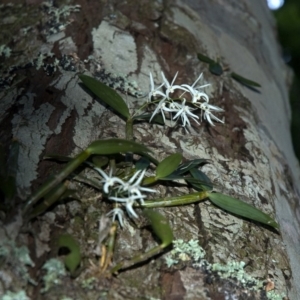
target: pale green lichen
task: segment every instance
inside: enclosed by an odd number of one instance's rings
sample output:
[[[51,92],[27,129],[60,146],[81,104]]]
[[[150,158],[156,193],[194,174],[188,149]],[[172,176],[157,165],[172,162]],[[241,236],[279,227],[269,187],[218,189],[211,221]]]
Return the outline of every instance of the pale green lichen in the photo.
[[[30,298],[26,295],[25,291],[22,290],[18,292],[13,292],[9,291],[4,294],[0,299],[1,300],[30,300]]]
[[[215,263],[211,264],[206,260],[204,259],[205,255],[205,251],[199,244],[197,240],[191,240],[186,242],[181,239],[173,241],[173,248],[169,254],[165,256],[166,263],[168,267],[170,267],[184,261],[191,261],[193,267],[203,267],[207,271],[217,275],[222,279],[232,279],[237,281],[241,286],[250,290],[259,290],[263,288],[264,282],[253,277],[245,272],[244,268],[246,264],[242,261],[229,261],[225,264]],[[274,291],[270,291],[266,293],[268,299],[273,300],[281,300],[285,297],[284,293],[279,294]]]
[[[192,261],[197,263],[203,261],[203,259],[206,253],[205,253],[204,249],[201,248],[196,240],[191,240],[188,242],[186,242],[181,239],[173,241],[173,248],[170,254],[165,257],[168,267],[173,266],[171,265],[176,264],[180,261]]]
[[[244,269],[245,264],[243,261],[239,262],[235,261],[229,261],[226,265],[215,263],[211,265],[211,271],[215,272],[221,277],[219,278],[228,279],[235,279],[239,281],[243,286],[252,286],[248,289],[254,289],[256,290],[263,287],[263,282],[260,281],[254,278],[245,272]]]
[[[6,58],[10,57],[11,53],[11,49],[5,45],[0,45],[0,56],[2,56],[2,55]]]
[[[52,258],[45,263],[42,268],[46,270],[46,274],[43,277],[44,284],[44,288],[42,290],[41,288],[41,293],[44,293],[48,291],[52,286],[57,285],[62,283],[61,278],[62,277],[66,275],[66,271],[63,263],[59,260],[55,258]]]
[[[81,286],[86,289],[92,289],[94,287],[94,283],[98,280],[94,277],[89,277],[91,278],[88,278],[84,280],[81,282]]]
[[[35,265],[34,264],[29,255],[29,251],[27,247],[25,246],[17,247],[14,241],[6,239],[1,240],[0,249],[0,258],[2,257],[4,260],[6,265],[8,266],[24,280],[30,282],[30,283],[35,285],[37,284],[30,276],[27,269],[27,265],[32,267]]]
[[[281,300],[286,299],[286,295],[283,293],[280,294],[276,293],[273,289],[271,292],[270,290],[267,294],[268,299],[271,300]]]

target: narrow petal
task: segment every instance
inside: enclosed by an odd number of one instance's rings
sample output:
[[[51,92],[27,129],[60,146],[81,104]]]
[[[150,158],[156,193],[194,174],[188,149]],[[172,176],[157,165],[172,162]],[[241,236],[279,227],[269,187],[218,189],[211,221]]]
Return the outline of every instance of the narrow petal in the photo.
[[[100,173],[101,176],[106,180],[110,177],[100,168],[93,168],[99,173]]]
[[[178,71],[177,71],[172,81],[171,85],[172,87],[177,77],[178,73]]]
[[[153,189],[143,187],[139,187],[139,190],[142,191],[154,193],[155,193],[159,192]]]
[[[128,215],[131,217],[138,218],[138,216],[133,209],[132,204],[133,206],[133,202],[129,201],[126,203],[126,207],[125,205]]]
[[[109,197],[109,199],[117,202],[127,202],[128,198],[123,198],[113,197]]]
[[[170,84],[166,78],[163,72],[161,72],[162,77],[165,84],[168,89],[170,86]]]
[[[152,119],[161,109],[161,112],[163,116],[164,121],[165,123],[165,117],[163,111],[165,99],[162,99],[157,106],[152,115],[149,121],[150,123]]]
[[[137,181],[136,180],[135,185],[139,185],[141,183],[146,171],[146,169],[144,169],[141,174]]]
[[[154,89],[154,83],[152,74],[150,71],[150,88],[152,92]]]
[[[124,228],[123,217],[124,213],[122,209],[118,208],[114,208],[114,209],[110,211],[110,212],[105,215],[108,216],[112,216],[113,221],[117,220],[115,219],[117,218],[122,228],[123,226]]]
[[[215,126],[210,117],[210,114],[207,112],[204,113],[204,118],[213,126]]]
[[[204,73],[201,73],[194,83],[193,83],[191,87],[193,88],[201,78],[203,74]]]
[[[134,173],[134,174],[130,179],[128,182],[128,183],[132,184],[137,177],[141,172],[141,170],[138,170],[138,171]]]

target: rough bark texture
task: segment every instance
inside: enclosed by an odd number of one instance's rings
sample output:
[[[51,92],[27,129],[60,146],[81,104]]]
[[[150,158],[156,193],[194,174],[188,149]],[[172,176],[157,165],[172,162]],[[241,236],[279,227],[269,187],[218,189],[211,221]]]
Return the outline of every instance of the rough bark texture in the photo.
[[[210,126],[204,122],[199,127],[196,123],[188,135],[181,127],[171,128],[150,124],[140,124],[134,128],[134,138],[150,147],[160,160],[173,152],[181,152],[186,159],[203,158],[211,160],[203,169],[222,192],[241,199],[276,217],[281,226],[280,235],[263,227],[228,214],[207,203],[161,210],[170,221],[176,239],[197,240],[206,252],[206,258],[209,263],[246,262],[245,271],[254,278],[274,281],[276,293],[285,294],[291,299],[300,299],[300,260],[298,252],[300,215],[299,204],[299,166],[293,152],[289,130],[290,114],[287,89],[290,81],[289,73],[281,60],[273,20],[264,1],[175,1],[76,1],[82,7],[68,16],[58,15],[65,3],[56,3],[56,10],[51,3],[44,5],[28,0],[26,6],[3,5],[1,9],[3,32],[1,43],[11,47],[13,54],[2,62],[2,88],[0,106],[1,143],[7,148],[12,138],[18,139],[21,144],[17,182],[19,195],[23,200],[57,168],[55,164],[41,160],[45,154],[74,155],[97,139],[112,137],[124,138],[124,122],[85,92],[79,84],[78,73],[85,71],[115,88],[118,81],[125,84],[117,89],[128,94],[123,96],[132,108],[146,100],[134,97],[138,92],[147,93],[150,70],[158,83],[162,70],[170,80],[179,71],[177,82],[192,84],[202,71],[204,79],[212,85],[207,89],[211,103],[225,109],[224,115],[225,125]],[[61,299],[65,296],[74,299],[266,299],[266,293],[251,291],[239,281],[223,279],[194,267],[190,260],[167,268],[163,256],[122,273],[115,278],[96,277],[88,286],[87,279],[93,275],[88,259],[95,260],[94,250],[98,237],[98,219],[108,209],[101,201],[101,197],[91,189],[82,188],[81,201],[59,205],[29,224],[29,232],[21,233],[22,221],[17,215],[7,215],[1,231],[2,241],[10,240],[12,250],[13,240],[28,247],[35,266],[28,268],[30,277],[37,281],[39,285],[30,285],[27,278],[17,271],[16,260],[7,258],[1,273],[0,292],[25,290],[31,299]],[[51,257],[58,256],[52,244],[58,234],[66,231],[78,239],[84,256],[81,275],[75,280],[65,276],[60,284],[54,285],[41,296],[40,291],[43,284],[41,267]],[[126,229],[119,233],[115,256],[115,262],[144,251],[155,244],[150,232],[128,223]],[[232,80],[226,72],[221,76],[211,75],[206,64],[197,60],[197,51],[216,59],[236,73],[259,82],[262,86],[259,93],[244,87]],[[181,189],[160,187],[161,195],[174,195],[180,193]],[[55,59],[60,61],[55,69]],[[16,66],[7,73],[12,64]],[[61,31],[53,33],[55,27]]]

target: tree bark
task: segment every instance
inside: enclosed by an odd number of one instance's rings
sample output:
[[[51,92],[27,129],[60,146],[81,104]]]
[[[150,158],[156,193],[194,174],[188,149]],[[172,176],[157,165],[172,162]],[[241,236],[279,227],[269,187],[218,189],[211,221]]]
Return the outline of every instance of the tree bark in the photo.
[[[13,50],[11,55],[3,60],[0,108],[1,143],[8,149],[12,139],[17,139],[20,144],[17,179],[18,195],[23,202],[58,166],[42,159],[45,154],[75,155],[95,140],[113,137],[125,138],[125,122],[97,101],[79,85],[78,74],[85,72],[116,89],[132,109],[146,100],[136,96],[148,93],[150,71],[158,84],[162,70],[170,81],[178,70],[177,83],[192,84],[202,71],[204,81],[211,84],[206,90],[210,97],[210,103],[224,108],[224,124],[210,125],[204,121],[187,132],[183,129],[144,123],[134,127],[134,138],[150,148],[160,160],[173,153],[180,152],[185,159],[205,158],[211,161],[202,168],[219,190],[240,199],[276,217],[281,227],[279,234],[257,224],[234,216],[219,209],[207,202],[192,205],[159,210],[169,219],[176,240],[197,240],[206,253],[207,263],[245,262],[245,272],[257,280],[274,282],[276,294],[300,300],[300,261],[298,250],[300,239],[299,181],[300,177],[299,166],[293,151],[290,134],[290,111],[288,93],[291,75],[281,59],[274,21],[264,1],[198,1],[76,1],[81,7],[68,7],[63,3],[55,6],[50,1],[47,5],[28,0],[25,6],[2,4],[3,35],[0,42]],[[95,277],[87,287],[87,281],[92,276],[89,260],[96,261],[94,250],[98,237],[98,219],[109,210],[96,191],[82,187],[81,200],[58,205],[25,226],[17,208],[3,217],[3,227],[0,233],[3,248],[9,243],[28,247],[34,266],[24,268],[39,285],[32,285],[8,257],[3,267],[0,293],[15,292],[24,289],[28,297],[34,299],[60,299],[64,296],[76,299],[266,299],[270,292],[254,291],[238,280],[224,278],[192,264],[192,258],[170,267],[165,264],[165,254],[111,278]],[[56,249],[52,244],[58,234],[67,232],[78,240],[83,254],[82,272],[76,280],[64,275],[61,284],[53,285],[42,294],[44,272],[41,268],[50,257],[57,257]],[[148,230],[130,223],[118,234],[114,262],[129,258],[157,244]],[[220,77],[209,73],[208,65],[196,59],[198,52],[220,62],[226,70]],[[244,87],[230,77],[231,71],[260,83],[262,87],[258,91]],[[159,195],[177,195],[182,189],[161,186]]]

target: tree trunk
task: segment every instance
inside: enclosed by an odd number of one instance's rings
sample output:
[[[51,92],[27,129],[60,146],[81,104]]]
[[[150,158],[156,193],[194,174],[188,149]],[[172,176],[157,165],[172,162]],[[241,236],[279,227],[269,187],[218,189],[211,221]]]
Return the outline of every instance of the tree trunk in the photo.
[[[98,241],[98,220],[108,209],[96,191],[82,187],[79,201],[58,204],[28,224],[22,222],[18,209],[2,214],[3,224],[0,234],[3,249],[10,249],[10,253],[5,256],[0,283],[0,293],[24,291],[30,299],[109,299],[266,299],[276,293],[279,298],[300,299],[300,260],[298,252],[300,215],[299,204],[299,166],[293,151],[290,134],[290,110],[288,96],[290,73],[282,61],[276,38],[274,21],[264,1],[192,1],[76,1],[81,7],[66,6],[63,2],[54,7],[52,2],[40,4],[33,0],[28,0],[25,6],[2,4],[1,15],[3,34],[1,44],[11,48],[11,54],[5,46],[3,51],[0,111],[1,142],[8,151],[12,138],[20,142],[17,179],[18,195],[23,202],[58,167],[52,162],[42,160],[45,154],[75,155],[95,140],[113,137],[125,138],[125,123],[115,114],[97,101],[79,85],[78,74],[85,72],[119,91],[132,110],[146,100],[137,96],[149,93],[149,71],[153,74],[156,83],[161,82],[161,70],[170,81],[178,70],[177,84],[192,84],[202,71],[204,82],[211,84],[206,90],[210,97],[210,104],[222,107],[225,111],[219,115],[226,123],[212,126],[204,120],[199,126],[195,123],[188,133],[182,128],[143,123],[134,127],[134,140],[148,146],[160,160],[173,153],[180,152],[185,159],[203,158],[211,161],[202,168],[215,184],[215,189],[240,199],[275,217],[281,226],[280,234],[258,224],[236,217],[217,208],[208,202],[159,210],[169,219],[176,241],[182,239],[186,245],[194,239],[205,250],[207,265],[224,266],[228,273],[232,262],[245,262],[244,275],[234,274],[229,278],[204,266],[196,267],[191,254],[172,266],[166,264],[167,253],[121,273],[117,277],[104,278],[91,272],[90,259],[97,264],[94,250]],[[64,275],[57,283],[49,281],[49,288],[41,293],[46,283],[44,265],[51,257],[58,257],[54,243],[58,234],[67,232],[78,240],[82,251],[81,273],[76,280]],[[145,227],[128,222],[124,229],[119,231],[114,257],[115,262],[129,258],[157,244]],[[221,77],[211,73],[207,64],[197,59],[197,53],[201,53],[220,63],[225,70]],[[256,89],[247,88],[229,76],[231,72],[256,81],[262,86]],[[28,247],[34,265],[30,266],[13,254],[22,245]],[[252,290],[253,280],[248,276],[267,283],[267,289],[275,282],[275,289],[269,292],[264,289]],[[181,189],[161,186],[160,197],[180,194]],[[36,281],[37,285],[30,283],[29,277]]]

